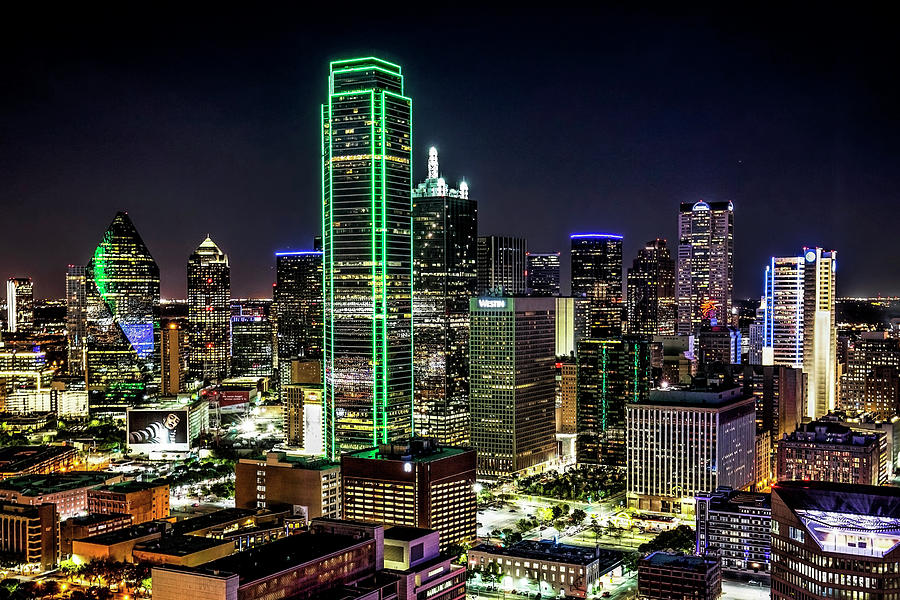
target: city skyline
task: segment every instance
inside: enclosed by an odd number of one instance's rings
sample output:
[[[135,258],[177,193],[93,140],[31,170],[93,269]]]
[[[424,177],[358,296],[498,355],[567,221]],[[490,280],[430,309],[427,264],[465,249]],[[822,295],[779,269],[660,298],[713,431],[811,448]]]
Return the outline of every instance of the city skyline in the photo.
[[[131,40],[119,33],[97,31],[96,45],[122,49],[118,61],[98,57],[94,44],[70,45],[63,31],[39,52],[31,45],[49,40],[11,38],[11,81],[19,90],[1,109],[12,143],[1,153],[10,175],[3,186],[9,220],[33,225],[11,231],[0,244],[0,270],[10,276],[32,276],[37,297],[63,297],[65,265],[85,262],[94,232],[117,210],[129,210],[161,266],[164,298],[185,298],[183,264],[195,241],[209,231],[233,260],[235,296],[266,296],[275,277],[273,255],[275,251],[309,249],[319,228],[317,197],[318,134],[313,127],[318,99],[308,82],[322,78],[328,59],[371,53],[404,65],[413,82],[410,94],[424,98],[415,111],[414,181],[425,175],[425,149],[433,144],[480,195],[481,235],[525,236],[533,252],[565,251],[567,235],[583,229],[623,233],[623,259],[628,262],[646,240],[661,237],[676,245],[672,207],[681,202],[733,200],[739,220],[735,233],[736,298],[761,295],[760,265],[803,244],[837,248],[843,253],[839,295],[900,294],[900,264],[874,264],[888,225],[870,216],[896,198],[896,154],[886,151],[895,121],[886,112],[897,89],[874,78],[882,59],[875,41],[845,47],[827,39],[837,20],[819,14],[820,30],[791,29],[801,17],[789,12],[773,30],[752,15],[714,47],[695,40],[716,29],[717,16],[652,17],[640,25],[631,14],[611,13],[597,20],[608,39],[590,52],[580,41],[570,52],[524,49],[504,67],[471,60],[511,38],[495,27],[499,17],[461,25],[460,34],[472,43],[451,56],[430,43],[423,48],[366,32],[351,43],[343,36],[326,39],[303,28],[253,18],[235,46],[245,58],[236,62],[221,41],[236,25],[214,32],[151,31],[152,17]],[[33,227],[60,242],[27,254],[17,252]],[[44,61],[53,66],[58,77],[52,90],[37,84],[28,69]],[[530,96],[500,116],[483,108],[506,93]],[[544,119],[559,88],[566,113],[553,120]],[[590,64],[590,83],[571,83],[570,75]],[[586,125],[578,115],[595,101],[600,108]],[[553,151],[532,149],[531,137],[546,139]],[[523,218],[511,227],[506,216],[518,206]],[[84,101],[84,86],[101,99],[98,106]],[[568,210],[541,209],[549,197]],[[246,236],[247,228],[268,227],[266,235]],[[563,26],[547,31],[550,40],[564,36]],[[670,44],[678,47],[671,59],[660,58]],[[563,281],[568,281],[568,260],[562,260]],[[390,32],[405,26],[402,19],[386,28]],[[35,215],[26,212],[34,205],[47,207]],[[872,209],[856,211],[861,197]],[[599,149],[587,143],[601,133]],[[63,44],[71,53],[52,53]],[[187,15],[185,29],[199,16]],[[277,58],[269,69],[257,67]]]

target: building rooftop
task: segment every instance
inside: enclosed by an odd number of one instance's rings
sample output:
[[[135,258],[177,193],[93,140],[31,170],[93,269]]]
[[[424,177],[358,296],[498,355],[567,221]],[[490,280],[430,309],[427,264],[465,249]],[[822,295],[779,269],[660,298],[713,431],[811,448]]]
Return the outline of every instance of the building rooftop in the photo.
[[[657,551],[643,558],[642,561],[653,566],[673,568],[702,572],[706,572],[709,567],[717,562],[714,558]]]
[[[11,490],[26,496],[38,496],[63,492],[69,490],[102,485],[121,476],[116,474],[96,471],[73,471],[64,473],[55,473],[40,475],[26,475],[8,478],[0,482],[0,490]]]
[[[87,515],[72,517],[61,522],[70,526],[88,526],[110,521],[118,520],[123,518],[132,519],[131,515],[123,513],[113,513],[107,514],[91,513]]]
[[[96,487],[94,491],[102,491],[116,493],[129,493],[158,488],[164,486],[168,486],[169,483],[152,481],[148,482],[138,481],[126,481],[118,483]]]
[[[151,552],[156,554],[182,557],[216,547],[226,545],[234,545],[232,540],[186,535],[168,535],[161,538],[138,543],[134,546],[135,551]]]
[[[562,562],[570,564],[586,565],[596,560],[600,561],[602,573],[606,572],[621,564],[623,553],[618,551],[595,548],[566,545],[544,540],[539,541],[525,540],[506,548],[487,544],[481,544],[471,549],[496,555]]]
[[[900,487],[833,483],[829,482],[783,481],[772,486],[773,494],[777,494],[791,509],[812,510],[879,517],[897,518],[900,513]]]
[[[439,446],[434,439],[422,438],[415,438],[405,443],[383,444],[379,446],[349,453],[345,455],[357,458],[380,460],[388,460],[422,462],[431,462],[462,454],[472,450],[467,448]]]
[[[256,581],[297,566],[367,543],[375,543],[367,539],[360,540],[346,535],[316,534],[305,533],[286,537],[267,544],[246,550],[240,553],[213,561],[193,570],[197,572],[224,577],[230,574],[239,574],[241,586],[248,582]]]
[[[818,444],[827,444],[851,446],[871,446],[880,444],[881,433],[871,430],[865,431],[855,430],[850,427],[831,421],[816,421],[800,425],[794,432],[784,435],[783,442],[812,442]]]
[[[384,539],[409,542],[429,535],[436,532],[432,529],[412,527],[402,526],[392,526],[385,530],[384,535]]]
[[[152,535],[161,535],[166,529],[169,523],[157,522],[154,521],[135,525],[114,531],[91,536],[79,541],[104,546],[108,546],[141,538]]]
[[[10,446],[0,449],[0,472],[10,473],[23,471],[44,461],[52,459],[68,453],[73,453],[77,452],[73,447],[65,446],[57,446],[38,445],[34,446]]]
[[[674,406],[696,408],[722,408],[745,401],[756,401],[751,394],[745,394],[740,386],[726,389],[695,389],[673,388],[651,390],[648,400],[628,405]]]
[[[229,523],[248,519],[252,520],[258,511],[252,509],[232,508],[228,508],[207,514],[182,520],[177,522],[172,525],[172,532],[177,535],[186,535],[198,531],[222,525]]]
[[[725,487],[721,487],[714,492],[703,494],[698,494],[697,497],[709,498],[711,508],[715,510],[740,513],[743,508],[771,509],[771,495],[766,493],[756,493],[743,491]]]
[[[293,455],[282,452],[270,452],[263,456],[259,456],[252,458],[244,459],[240,459],[239,462],[244,463],[249,463],[257,465],[263,463],[270,465],[275,466],[312,470],[328,470],[340,467],[340,463],[319,457]]]

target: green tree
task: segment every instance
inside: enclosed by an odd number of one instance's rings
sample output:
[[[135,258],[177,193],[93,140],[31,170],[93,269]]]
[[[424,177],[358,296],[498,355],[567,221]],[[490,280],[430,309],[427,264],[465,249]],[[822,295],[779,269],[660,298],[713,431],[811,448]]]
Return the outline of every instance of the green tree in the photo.
[[[576,509],[572,511],[572,512],[569,518],[572,523],[576,525],[580,524],[588,517],[585,511],[581,509]]]
[[[638,551],[645,554],[660,550],[683,551],[688,551],[695,547],[696,537],[694,529],[687,525],[680,525],[672,530],[662,532],[653,539],[640,545]]]

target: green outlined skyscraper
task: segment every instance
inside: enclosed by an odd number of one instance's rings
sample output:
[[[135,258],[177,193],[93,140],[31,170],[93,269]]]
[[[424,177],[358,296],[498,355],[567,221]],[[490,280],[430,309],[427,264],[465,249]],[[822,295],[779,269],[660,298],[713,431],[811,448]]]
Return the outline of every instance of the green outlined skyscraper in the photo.
[[[322,106],[324,347],[324,404],[325,454],[334,457],[343,451],[360,449],[409,437],[412,433],[412,344],[411,99],[405,96],[400,66],[370,57],[331,62],[328,103]]]

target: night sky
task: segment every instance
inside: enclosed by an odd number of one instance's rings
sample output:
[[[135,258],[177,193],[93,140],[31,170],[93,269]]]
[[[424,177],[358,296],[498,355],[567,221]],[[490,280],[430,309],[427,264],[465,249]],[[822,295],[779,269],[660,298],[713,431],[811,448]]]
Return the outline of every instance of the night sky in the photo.
[[[4,14],[0,28],[0,195],[3,219],[0,237],[0,276],[32,276],[39,297],[62,297],[66,264],[85,263],[117,210],[127,210],[161,268],[163,297],[185,297],[187,256],[209,234],[231,256],[233,296],[270,296],[275,250],[310,248],[320,226],[319,104],[326,99],[328,60],[373,54],[402,64],[414,117],[414,183],[423,179],[428,146],[438,146],[444,176],[453,183],[464,176],[479,203],[480,233],[526,235],[531,251],[564,250],[564,280],[568,281],[568,235],[576,230],[624,233],[626,266],[644,241],[662,235],[674,248],[678,205],[680,201],[734,200],[737,297],[759,296],[768,256],[797,253],[804,244],[837,248],[839,295],[900,294],[900,108],[896,62],[900,53],[893,19],[884,14],[823,14],[819,5],[738,13],[597,12],[593,14],[488,14],[450,2],[438,13],[404,9],[405,19],[362,21],[373,9],[386,16],[383,3],[322,20],[306,7],[247,14],[212,5],[206,10],[142,3],[147,12],[124,13],[114,4],[97,13],[60,13],[47,4],[41,14]]]

